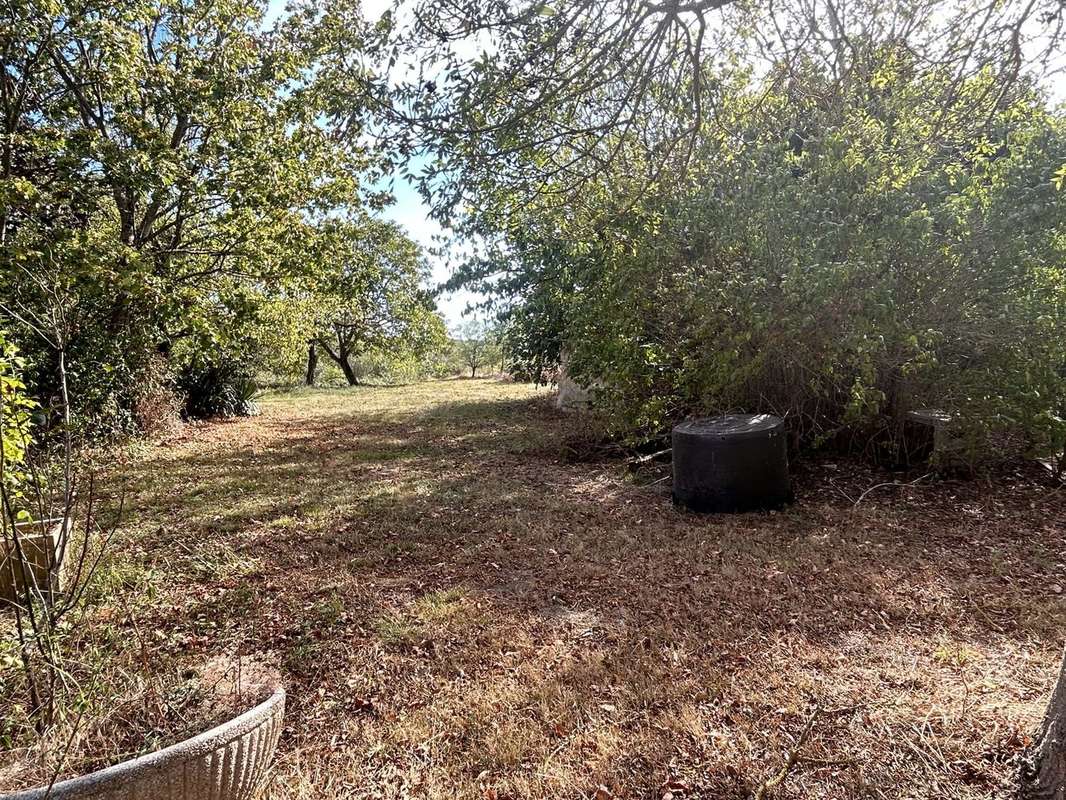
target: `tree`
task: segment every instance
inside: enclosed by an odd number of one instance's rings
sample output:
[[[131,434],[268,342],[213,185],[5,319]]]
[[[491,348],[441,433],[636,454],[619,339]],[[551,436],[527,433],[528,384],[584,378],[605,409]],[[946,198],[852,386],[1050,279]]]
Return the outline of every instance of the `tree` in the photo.
[[[1066,653],[1063,660],[1059,675],[1037,736],[1021,763],[1018,800],[1062,800],[1066,795]]]
[[[318,357],[316,345],[316,341],[313,339],[308,342],[308,352],[304,383],[307,386],[314,386],[318,367]]]
[[[502,316],[511,321],[509,345],[531,377],[550,375],[574,310],[571,301],[597,281],[604,254],[639,242],[645,229],[672,225],[665,217],[699,181],[713,180],[716,154],[731,143],[742,146],[750,130],[774,130],[800,151],[807,132],[774,99],[803,106],[813,75],[826,112],[877,80],[874,54],[887,47],[909,54],[910,79],[930,96],[926,146],[968,147],[951,134],[953,122],[962,118],[974,138],[996,138],[996,116],[1052,73],[1064,14],[1057,0],[1020,5],[983,2],[962,6],[940,0],[905,5],[881,0],[776,3],[704,2],[667,4],[613,0],[608,4],[532,2],[497,6],[462,1],[437,10],[416,1],[389,19],[395,27],[391,53],[413,58],[417,68],[389,95],[387,111],[399,127],[388,144],[401,154],[422,146],[434,155],[429,167],[416,176],[437,214],[462,239],[484,244],[450,285],[490,291]],[[466,58],[472,46],[482,48],[481,58]]]
[[[457,268],[444,287],[452,289],[466,288],[487,298],[482,305],[497,317],[496,335],[498,346],[506,349],[509,369],[516,377],[539,383],[548,383],[555,372],[581,274],[592,263],[588,252],[582,252],[551,229],[551,216],[538,213],[524,217],[524,224],[508,226],[506,235],[494,228],[493,223],[477,225],[481,247]]]
[[[946,105],[962,83],[989,68],[1003,75],[1006,89],[1039,69],[1051,75],[1063,34],[1064,12],[1059,0],[1011,3],[982,0],[961,4],[946,0],[901,3],[894,0],[794,0],[778,3],[714,0],[659,2],[652,0],[531,0],[503,5],[467,0],[442,5],[431,0],[412,0],[386,19],[396,28],[389,56],[414,61],[416,68],[379,101],[400,128],[388,145],[400,154],[418,146],[435,154],[434,166],[419,176],[443,218],[481,199],[469,176],[492,171],[524,202],[548,198],[582,207],[586,186],[612,165],[626,165],[632,176],[627,189],[638,195],[696,159],[701,128],[727,123],[721,116],[732,71],[762,72],[776,66],[776,79],[783,84],[814,62],[839,83],[850,80],[856,52],[870,41],[903,43],[919,62],[951,75],[938,100]]]
[[[454,341],[457,352],[464,366],[470,369],[470,377],[475,379],[478,370],[499,363],[501,359],[498,331],[484,321],[470,320],[462,326]]]
[[[362,52],[365,27],[352,21],[355,5],[335,4],[343,19],[300,4],[272,31],[263,31],[263,6],[238,0],[155,0],[137,5],[35,1],[7,6],[0,44],[5,68],[0,87],[4,126],[0,280],[5,310],[19,334],[56,291],[66,296],[74,336],[69,346],[76,397],[85,409],[130,408],[144,366],[158,353],[169,356],[180,341],[196,341],[191,351],[241,349],[245,323],[254,322],[257,306],[284,277],[309,268],[297,256],[306,245],[307,220],[364,204],[358,179],[373,166],[356,138],[363,113],[342,87],[351,79],[335,65]],[[322,122],[336,110],[338,93],[347,96],[343,137]],[[47,354],[41,352],[36,377],[39,392],[49,394]]]
[[[308,287],[314,309],[313,331],[307,374],[312,375],[312,359],[318,347],[338,366],[351,386],[360,384],[354,361],[372,354],[409,352],[420,356],[438,348],[444,337],[443,323],[428,292],[421,287],[428,273],[417,246],[395,224],[369,218],[356,221],[330,221],[322,226],[314,255],[320,271]]]

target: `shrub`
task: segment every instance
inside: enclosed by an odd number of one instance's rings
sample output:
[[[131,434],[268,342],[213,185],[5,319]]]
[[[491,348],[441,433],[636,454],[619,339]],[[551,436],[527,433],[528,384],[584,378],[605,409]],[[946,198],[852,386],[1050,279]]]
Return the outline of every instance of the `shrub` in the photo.
[[[739,130],[706,132],[699,172],[688,182],[637,205],[596,243],[594,259],[575,249],[573,263],[592,262],[574,280],[565,329],[571,373],[588,384],[601,381],[598,402],[616,429],[635,441],[661,437],[686,414],[761,411],[780,414],[805,444],[845,443],[860,449],[890,447],[908,410],[933,406],[953,413],[974,454],[1007,441],[1015,451],[1050,452],[1066,437],[1066,380],[1066,213],[1056,176],[1066,161],[1066,123],[1035,95],[1015,94],[990,115],[975,117],[970,100],[997,86],[986,74],[959,88],[952,108],[932,107],[929,74],[917,80],[900,61],[883,53],[868,79],[828,102],[833,89],[810,77],[804,86],[765,94],[760,116],[738,115]]]
[[[166,358],[157,353],[149,362],[141,382],[136,388],[132,404],[132,417],[139,432],[149,436],[164,434],[172,431],[180,425],[184,402]]]
[[[177,384],[184,397],[184,416],[194,418],[225,417],[251,415],[259,412],[253,398],[258,390],[253,375],[245,364],[233,358],[216,356],[212,361],[198,357],[182,368],[178,377]]]

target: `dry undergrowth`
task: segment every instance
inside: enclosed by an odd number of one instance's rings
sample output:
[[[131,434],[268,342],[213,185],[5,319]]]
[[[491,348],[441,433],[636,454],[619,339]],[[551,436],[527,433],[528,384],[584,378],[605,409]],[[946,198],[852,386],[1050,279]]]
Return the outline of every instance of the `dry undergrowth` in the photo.
[[[559,444],[574,424],[531,387],[487,381],[459,381],[400,388],[302,392],[268,398],[261,418],[197,426],[123,467],[133,494],[120,548],[102,577],[101,604],[81,636],[83,652],[104,653],[110,670],[72,769],[96,766],[182,709],[173,689],[215,657],[251,656],[278,664],[291,691],[288,718],[269,792],[275,798],[746,798],[778,771],[816,705],[822,708],[793,767],[774,795],[783,798],[986,798],[1002,792],[1049,692],[1066,618],[1066,493],[1025,469],[986,480],[879,489],[852,503],[867,487],[890,479],[844,463],[797,464],[797,505],[782,514],[700,517],[672,509],[664,482],[638,485],[614,462],[568,463]]]

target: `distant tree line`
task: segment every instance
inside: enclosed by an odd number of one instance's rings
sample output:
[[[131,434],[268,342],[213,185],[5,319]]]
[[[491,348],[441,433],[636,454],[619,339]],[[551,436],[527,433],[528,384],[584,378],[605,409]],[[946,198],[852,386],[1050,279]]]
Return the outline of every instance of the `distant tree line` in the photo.
[[[320,360],[318,354],[320,348],[333,345],[313,340],[308,349],[304,382],[307,386],[342,383],[351,386],[365,384],[403,384],[429,379],[469,378],[490,377],[509,373],[511,360],[504,344],[506,337],[505,328],[482,319],[465,319],[453,333],[435,337],[418,348],[378,349],[348,358],[348,368],[340,364],[335,352]]]

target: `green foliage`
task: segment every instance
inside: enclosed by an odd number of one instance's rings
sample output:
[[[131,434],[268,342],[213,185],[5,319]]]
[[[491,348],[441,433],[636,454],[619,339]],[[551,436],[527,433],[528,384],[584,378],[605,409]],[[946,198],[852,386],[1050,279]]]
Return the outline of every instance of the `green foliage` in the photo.
[[[402,385],[411,384],[431,376],[434,365],[422,355],[417,355],[411,352],[399,352],[377,351],[356,359],[354,366],[357,375],[362,383],[371,383],[381,385]]]
[[[464,324],[452,342],[452,349],[460,369],[460,373],[466,372],[470,378],[477,377],[479,370],[484,374],[499,367],[503,359],[503,351],[501,345],[502,333],[484,321],[473,319]]]
[[[484,174],[483,193],[501,195],[495,212],[472,212],[466,227],[495,237],[484,257],[471,263],[460,281],[499,285],[511,294],[511,333],[529,371],[540,375],[566,341],[576,379],[599,386],[597,404],[619,432],[637,441],[661,437],[685,414],[746,410],[782,414],[806,443],[891,441],[907,410],[933,406],[951,411],[975,449],[994,443],[1045,453],[1066,437],[1062,411],[1066,404],[1066,234],[1063,195],[1054,182],[1066,155],[1066,124],[1037,94],[988,70],[958,85],[890,47],[860,47],[848,81],[835,81],[812,66],[757,81],[733,72],[714,120],[699,133],[696,168],[635,195],[623,190],[635,165],[617,164],[586,189],[584,213],[543,200],[520,208]]]
[[[569,243],[549,227],[553,216],[541,209],[522,216],[526,224],[505,226],[502,233],[493,229],[498,220],[479,217],[470,220],[474,235],[488,237],[485,247],[458,269],[447,285],[452,289],[463,287],[504,301],[498,310],[497,345],[506,353],[507,367],[516,378],[537,383],[549,383],[559,361],[561,346],[581,270],[592,263],[579,243]]]
[[[132,432],[141,426],[136,409],[145,407],[139,392],[159,358],[203,348],[208,353],[246,351],[251,342],[269,343],[263,327],[266,310],[287,280],[318,275],[319,265],[302,258],[320,220],[364,212],[360,178],[374,168],[358,137],[362,111],[350,98],[360,78],[342,68],[365,47],[366,28],[352,3],[337,3],[328,15],[300,3],[272,30],[263,30],[263,4],[241,0],[168,0],[106,5],[34,0],[8,8],[0,41],[10,91],[1,92],[4,158],[0,159],[0,304],[32,368],[26,373],[34,394],[44,399],[55,394],[55,361],[60,348],[67,354],[74,416],[86,433]],[[188,379],[195,358],[169,365]]]
[[[429,293],[421,287],[428,275],[428,269],[416,244],[395,225],[367,217],[331,222],[320,225],[311,256],[322,270],[319,276],[296,287],[311,314],[309,338],[340,368],[350,385],[358,384],[367,371],[387,371],[403,362],[421,362],[441,347],[446,335],[444,324]]]
[[[0,478],[8,496],[17,500],[21,495],[21,488],[28,479],[24,466],[27,448],[31,435],[31,415],[36,406],[26,394],[26,388],[20,376],[23,364],[14,345],[6,339],[4,332],[0,329],[0,474]]]
[[[254,378],[246,365],[234,359],[222,356],[209,360],[199,358],[186,365],[178,376],[178,386],[184,398],[184,411],[188,416],[200,418],[242,416],[256,413],[257,409],[253,399],[258,389]]]

